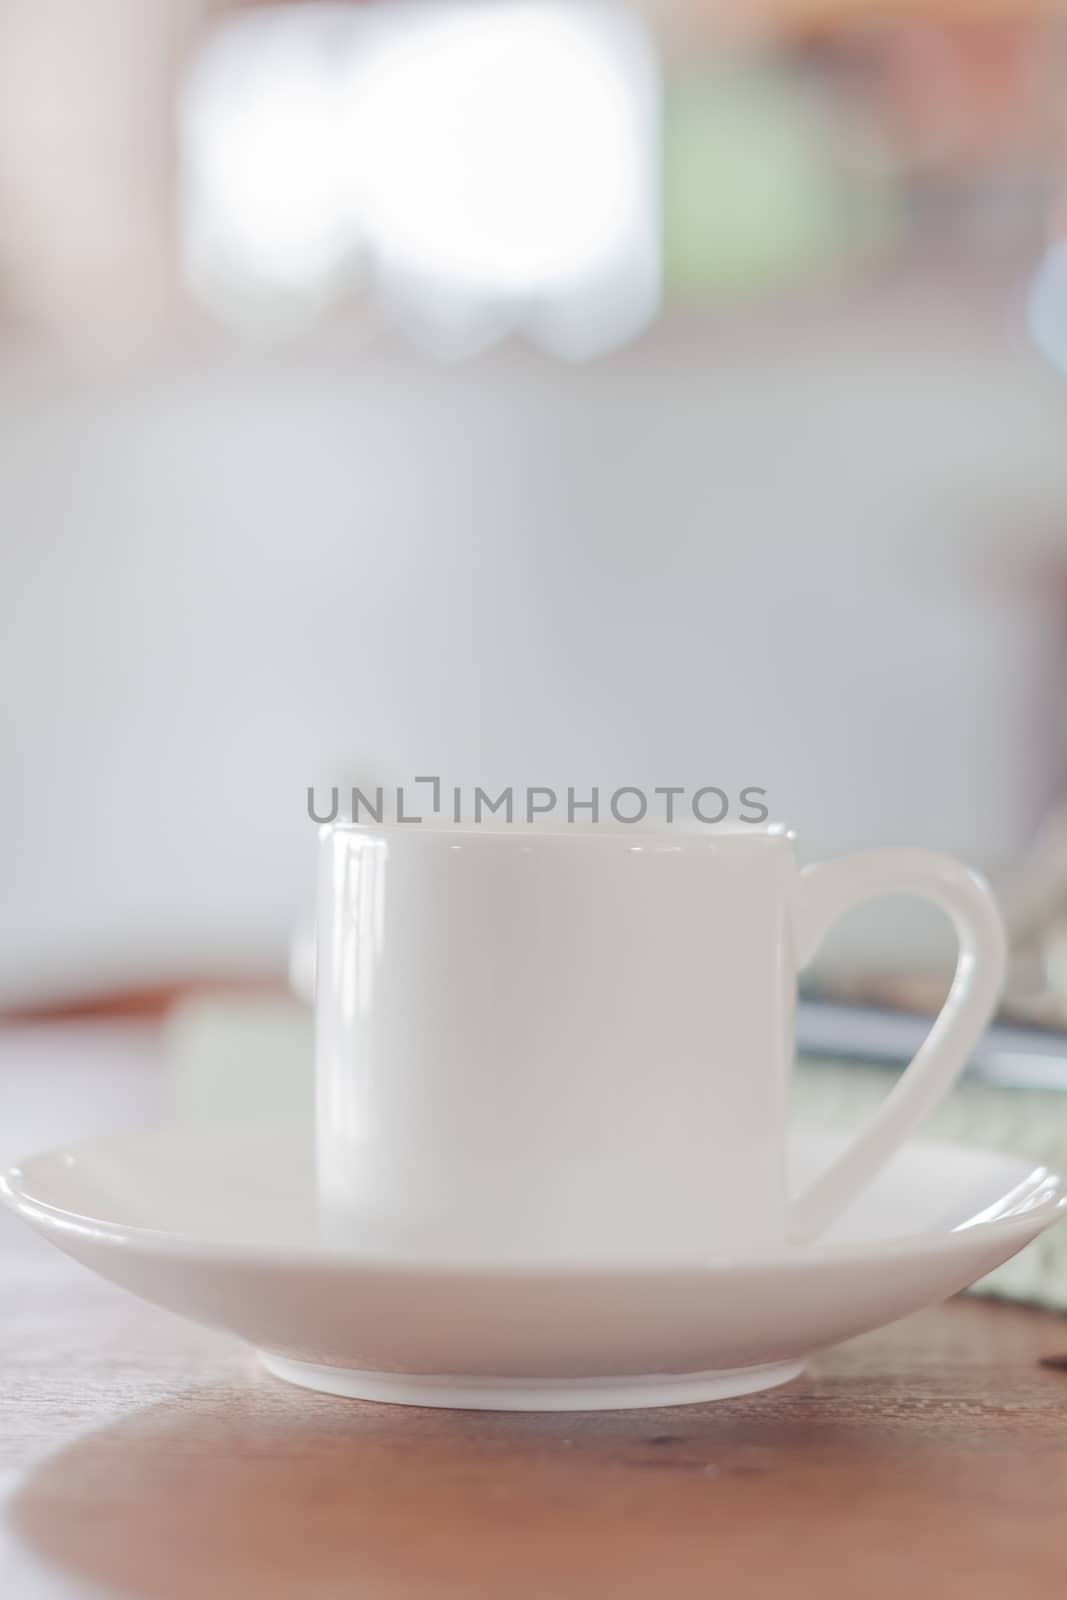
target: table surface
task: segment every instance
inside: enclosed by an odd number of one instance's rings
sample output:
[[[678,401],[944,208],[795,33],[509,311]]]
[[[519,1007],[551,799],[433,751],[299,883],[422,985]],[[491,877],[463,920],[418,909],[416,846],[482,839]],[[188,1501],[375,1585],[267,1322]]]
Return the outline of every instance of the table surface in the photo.
[[[890,1600],[912,1594],[983,1600],[1067,1594],[1067,1318],[967,1299],[924,1313],[816,1358],[807,1376],[784,1389],[729,1402],[655,1411],[557,1415],[472,1413],[396,1408],[317,1396],[273,1381],[236,1342],[178,1321],[99,1282],[4,1215],[0,1220],[4,1313],[0,1328],[0,1594],[19,1600],[96,1600],[109,1595],[163,1600],[325,1600],[329,1597],[593,1600],[655,1595]],[[76,1064],[27,1033],[0,1047],[0,1092],[19,1114],[2,1125],[5,1162],[20,1134],[26,1148],[159,1110],[158,1080],[147,1036],[77,1052]]]

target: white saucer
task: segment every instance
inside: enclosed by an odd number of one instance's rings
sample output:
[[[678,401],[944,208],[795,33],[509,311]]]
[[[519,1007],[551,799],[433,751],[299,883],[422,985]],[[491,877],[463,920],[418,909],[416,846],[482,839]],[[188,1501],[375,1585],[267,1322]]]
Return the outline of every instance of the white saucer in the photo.
[[[529,1267],[403,1262],[342,1253],[317,1239],[310,1135],[302,1128],[171,1127],[94,1141],[30,1159],[0,1177],[0,1194],[14,1210],[56,1245],[105,1277],[154,1303],[247,1340],[277,1376],[312,1388],[359,1398],[436,1406],[536,1410],[597,1409],[703,1401],[774,1386],[798,1375],[809,1352],[876,1327],[955,1293],[1007,1259],[1064,1213],[1064,1180],[1027,1162],[951,1145],[915,1142],[905,1148],[829,1234],[816,1245],[746,1261],[653,1267],[588,1263]],[[795,1177],[817,1171],[839,1145],[834,1138],[797,1135],[790,1153]]]

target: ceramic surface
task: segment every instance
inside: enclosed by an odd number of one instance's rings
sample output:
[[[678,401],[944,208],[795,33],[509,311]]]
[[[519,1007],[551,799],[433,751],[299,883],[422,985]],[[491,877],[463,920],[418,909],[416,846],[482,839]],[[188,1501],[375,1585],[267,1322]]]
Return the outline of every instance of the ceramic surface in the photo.
[[[514,1409],[564,1409],[675,1403],[762,1388],[796,1375],[808,1353],[945,1298],[991,1270],[1056,1220],[1066,1204],[1061,1178],[1026,1162],[942,1144],[912,1143],[902,1148],[850,1211],[818,1243],[741,1260],[705,1258],[683,1266],[568,1259],[523,1269],[501,1261],[405,1261],[343,1252],[323,1241],[317,1227],[311,1129],[173,1127],[96,1141],[28,1159],[0,1180],[6,1202],[53,1243],[100,1274],[158,1305],[243,1338],[284,1378],[337,1393],[414,1403]],[[834,1139],[799,1135],[790,1146],[794,1181],[803,1184],[841,1149]],[[733,1199],[739,1210],[749,1203],[743,1185]]]
[[[852,1199],[956,1077],[996,1004],[1003,974],[1003,937],[994,903],[982,880],[953,860],[921,850],[876,850],[800,869],[792,835],[775,827],[718,832],[448,828],[328,826],[321,837],[316,1034],[319,1169],[324,1207],[340,1241],[373,1228],[383,1249],[404,1250],[414,1238],[447,1250],[458,1237],[517,1261],[538,1259],[566,1232],[587,1256],[685,1261],[709,1250],[747,1253],[817,1233]],[[955,921],[960,950],[957,978],[942,1015],[880,1114],[791,1210],[785,1200],[785,1142],[796,976],[834,920],[864,901],[896,893],[931,899]]]

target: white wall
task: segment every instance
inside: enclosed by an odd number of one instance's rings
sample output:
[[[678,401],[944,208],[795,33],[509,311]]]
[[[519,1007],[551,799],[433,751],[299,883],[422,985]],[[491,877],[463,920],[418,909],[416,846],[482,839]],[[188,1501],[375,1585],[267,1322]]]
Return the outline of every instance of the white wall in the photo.
[[[399,355],[184,362],[162,371],[0,376],[0,761],[0,1000],[211,965],[280,965],[290,916],[307,889],[312,830],[303,810],[306,783],[355,770],[440,773],[451,782],[762,783],[777,814],[798,824],[807,855],[883,838],[931,842],[995,864],[1027,830],[1060,752],[1039,742],[1053,609],[1033,575],[1050,550],[1067,558],[1067,401],[1022,340],[1011,287],[967,294],[932,284],[895,295],[877,291],[837,312],[698,331],[675,325],[611,363],[575,370],[516,354],[464,368],[430,369]]]

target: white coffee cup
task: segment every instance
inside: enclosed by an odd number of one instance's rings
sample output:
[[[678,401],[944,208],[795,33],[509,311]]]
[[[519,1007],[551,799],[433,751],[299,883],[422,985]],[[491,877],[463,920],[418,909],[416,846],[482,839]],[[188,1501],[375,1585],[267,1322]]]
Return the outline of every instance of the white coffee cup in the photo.
[[[320,1194],[328,1228],[353,1246],[448,1260],[617,1262],[699,1260],[770,1249],[815,1236],[855,1195],[954,1081],[995,1007],[1004,974],[1004,938],[995,903],[983,880],[955,860],[919,849],[878,849],[800,869],[791,833],[776,827],[693,834],[597,830],[440,829],[423,824],[335,825],[322,829],[318,912],[317,1115]],[[785,1142],[796,978],[835,919],[859,903],[897,893],[931,900],[953,919],[960,947],[955,982],[929,1037],[874,1119],[835,1163],[791,1204],[786,1193]]]

